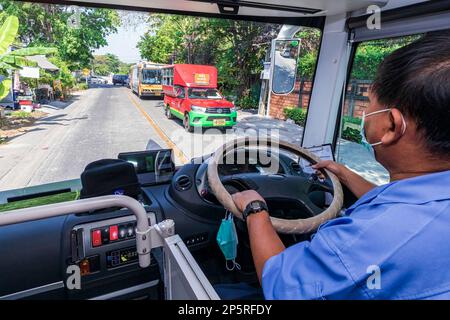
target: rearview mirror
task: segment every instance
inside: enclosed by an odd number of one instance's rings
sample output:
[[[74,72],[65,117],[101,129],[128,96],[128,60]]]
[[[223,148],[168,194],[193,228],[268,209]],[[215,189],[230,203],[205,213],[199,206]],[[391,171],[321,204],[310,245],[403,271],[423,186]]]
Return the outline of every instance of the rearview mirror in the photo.
[[[273,63],[272,80],[272,92],[276,94],[287,94],[293,91],[295,85],[297,70],[297,64],[299,52],[299,48],[300,40],[296,39],[287,39],[285,40],[273,40],[272,44],[273,46],[273,51],[272,59]]]

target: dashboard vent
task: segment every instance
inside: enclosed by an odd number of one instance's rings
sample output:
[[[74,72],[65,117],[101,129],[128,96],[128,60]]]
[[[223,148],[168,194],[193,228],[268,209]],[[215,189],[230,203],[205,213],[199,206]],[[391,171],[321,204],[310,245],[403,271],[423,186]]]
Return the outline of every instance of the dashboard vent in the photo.
[[[179,191],[185,191],[191,188],[192,187],[192,183],[191,178],[185,175],[182,175],[178,177],[175,182],[175,188]]]
[[[302,170],[299,164],[300,163],[294,162],[291,163],[291,167],[294,171],[299,172],[303,171]]]

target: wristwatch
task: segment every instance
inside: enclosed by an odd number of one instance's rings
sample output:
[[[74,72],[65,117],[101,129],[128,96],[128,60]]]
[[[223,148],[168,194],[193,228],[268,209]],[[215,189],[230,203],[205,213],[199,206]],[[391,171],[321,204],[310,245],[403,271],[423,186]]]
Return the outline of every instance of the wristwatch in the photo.
[[[268,208],[266,203],[262,201],[258,200],[257,200],[250,202],[246,207],[243,212],[243,217],[244,221],[246,221],[248,216],[252,214],[258,213],[262,211],[268,211]]]

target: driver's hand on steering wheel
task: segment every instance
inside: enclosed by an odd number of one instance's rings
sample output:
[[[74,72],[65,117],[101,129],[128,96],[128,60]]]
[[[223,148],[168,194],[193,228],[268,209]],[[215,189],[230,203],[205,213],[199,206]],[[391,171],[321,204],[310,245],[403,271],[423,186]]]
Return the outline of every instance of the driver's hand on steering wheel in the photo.
[[[324,175],[320,169],[326,169],[328,170],[337,176],[340,181],[342,181],[345,174],[345,171],[348,170],[345,166],[334,161],[328,160],[324,160],[312,165],[312,168],[316,170],[316,175],[321,179],[325,179]]]
[[[249,203],[256,200],[263,201],[265,204],[265,201],[262,196],[255,191],[253,190],[247,190],[245,191],[233,194],[232,198],[237,208],[242,212],[243,212]]]

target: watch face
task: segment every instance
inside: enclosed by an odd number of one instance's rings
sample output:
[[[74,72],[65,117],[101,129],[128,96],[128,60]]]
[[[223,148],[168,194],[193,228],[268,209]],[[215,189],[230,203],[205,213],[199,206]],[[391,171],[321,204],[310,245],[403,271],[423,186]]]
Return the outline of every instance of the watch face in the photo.
[[[254,210],[260,210],[261,208],[261,207],[260,203],[255,201],[256,202],[252,202],[251,204],[251,208]]]

